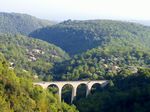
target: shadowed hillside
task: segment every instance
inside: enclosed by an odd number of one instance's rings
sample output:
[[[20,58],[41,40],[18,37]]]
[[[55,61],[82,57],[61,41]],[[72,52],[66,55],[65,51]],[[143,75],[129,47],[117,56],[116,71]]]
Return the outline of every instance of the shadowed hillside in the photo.
[[[120,39],[120,43],[125,40],[127,40],[129,43],[132,42],[135,44],[138,42],[144,43],[146,45],[144,46],[149,46],[150,38],[150,28],[148,27],[133,23],[123,22],[119,21],[103,20],[98,20],[78,21],[73,21],[69,20],[53,26],[40,29],[37,30],[31,33],[30,36],[41,39],[54,44],[60,47],[70,54],[72,55],[76,54],[81,53],[89,49],[96,48],[94,47],[102,46],[110,42],[115,39]]]
[[[23,35],[27,35],[31,32],[39,28],[46,27],[44,26],[49,26],[55,24],[55,22],[46,20],[39,19],[33,16],[27,15],[27,14],[11,13],[5,13],[1,12],[0,15],[0,33],[10,33],[15,34],[19,33]]]

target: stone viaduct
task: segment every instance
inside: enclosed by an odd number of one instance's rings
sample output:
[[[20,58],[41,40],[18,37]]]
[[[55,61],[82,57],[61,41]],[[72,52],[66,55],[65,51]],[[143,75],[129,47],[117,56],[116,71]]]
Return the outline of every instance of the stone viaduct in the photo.
[[[34,83],[34,85],[38,85],[44,88],[45,89],[49,87],[50,86],[54,85],[58,87],[58,91],[60,102],[61,100],[61,96],[62,88],[66,85],[71,85],[72,87],[72,92],[71,103],[72,103],[76,96],[78,86],[82,84],[86,85],[86,96],[88,96],[90,92],[93,85],[96,84],[100,84],[102,88],[103,87],[105,86],[110,82],[106,80],[97,80],[95,81],[58,81],[46,82],[42,82]]]

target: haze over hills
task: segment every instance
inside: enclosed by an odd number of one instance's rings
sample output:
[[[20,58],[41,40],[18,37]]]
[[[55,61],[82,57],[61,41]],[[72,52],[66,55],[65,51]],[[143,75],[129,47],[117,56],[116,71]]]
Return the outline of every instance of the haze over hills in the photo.
[[[0,112],[150,112],[150,21],[150,16],[149,12],[150,8],[150,0],[1,0],[0,3]],[[109,82],[107,83],[99,84],[104,81]],[[65,80],[65,85],[61,83]],[[78,86],[78,82],[82,82]],[[70,84],[73,80],[74,82]],[[95,83],[91,85],[94,81]]]
[[[33,16],[28,15],[28,14],[12,13],[8,13],[0,12],[0,33],[9,33],[16,34],[18,33],[23,35],[27,35],[31,32],[39,28],[40,28],[52,25],[56,23],[57,22],[45,20],[39,19]]]
[[[70,54],[72,55],[76,54],[81,53],[89,49],[95,48],[96,47],[105,45],[105,43],[109,43],[110,42],[114,39],[120,39],[120,41],[122,41],[127,40],[130,44],[138,42],[144,43],[143,47],[144,46],[149,46],[150,34],[150,28],[139,24],[126,22],[117,21],[107,20],[98,20],[78,21],[74,21],[68,20],[53,26],[39,29],[31,33],[29,36],[44,40],[48,42],[52,43],[60,47]],[[132,42],[132,43],[130,42],[131,40]]]
[[[0,19],[0,29],[5,28],[0,35],[0,108],[0,112],[7,112],[11,111],[20,112],[36,112],[52,112],[78,112],[78,110],[81,112],[121,112],[119,111],[128,112],[150,112],[150,43],[150,27],[135,23],[111,20],[87,20],[83,21],[77,20],[69,20],[56,24],[52,25],[42,20],[37,19],[31,16],[19,14],[11,14],[3,13]],[[110,83],[104,88],[99,85],[94,85],[91,90],[91,92],[88,97],[85,97],[85,85],[82,85],[77,88],[78,89],[76,98],[73,103],[77,106],[72,105],[70,106],[63,102],[59,103],[57,96],[57,88],[53,87],[49,87],[45,90],[38,86],[33,86],[33,81],[76,80],[100,80],[102,79],[109,80]],[[71,87],[68,85],[62,89],[62,98],[65,102],[71,100],[67,97],[71,95]],[[30,37],[24,35],[29,35]]]
[[[150,26],[150,20],[131,20],[131,22],[139,23],[146,26]]]

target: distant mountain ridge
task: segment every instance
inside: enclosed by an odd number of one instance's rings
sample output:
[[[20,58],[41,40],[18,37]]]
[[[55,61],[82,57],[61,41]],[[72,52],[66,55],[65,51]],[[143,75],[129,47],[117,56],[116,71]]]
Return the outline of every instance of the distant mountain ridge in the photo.
[[[131,20],[131,22],[133,22],[141,24],[146,26],[150,26],[150,20]]]
[[[7,33],[18,34],[18,33],[23,35],[27,35],[31,32],[39,28],[40,28],[53,25],[54,23],[55,25],[55,22],[46,20],[39,19],[33,16],[28,15],[26,14],[14,13],[10,13],[0,12],[0,33]]]
[[[39,29],[31,33],[29,36],[44,40],[48,42],[52,43],[60,47],[70,54],[72,55],[76,54],[81,53],[88,50],[96,47],[105,45],[105,44],[110,42],[115,39],[120,39],[120,41],[124,39],[128,40],[129,43],[131,43],[131,40],[136,43],[136,41],[143,43],[143,45],[145,45],[149,46],[150,38],[150,28],[146,26],[141,25],[136,23],[127,22],[108,20],[97,20],[77,21],[73,21],[69,20],[52,26]]]

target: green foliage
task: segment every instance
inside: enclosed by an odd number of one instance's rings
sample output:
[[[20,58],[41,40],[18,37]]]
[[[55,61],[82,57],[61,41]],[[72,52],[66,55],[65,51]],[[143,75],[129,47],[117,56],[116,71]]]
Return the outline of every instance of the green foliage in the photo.
[[[88,98],[81,98],[81,99],[76,101],[75,103],[80,112],[121,112],[119,111],[126,112],[149,112],[150,110],[150,77],[150,69],[146,68],[146,69],[141,68],[143,69],[139,69],[139,72],[135,74],[130,74],[132,75],[128,76],[127,77],[122,75],[121,77],[116,76],[113,78],[113,82],[111,81],[110,85],[106,87],[100,91],[90,95]]]
[[[128,112],[150,112],[150,52],[150,28],[142,25],[125,22],[105,20],[75,21],[71,21],[69,20],[53,26],[39,29],[29,35],[49,42],[58,45],[70,54],[73,55],[71,59],[67,60],[69,56],[59,48],[55,46],[39,40],[33,39],[19,35],[12,35],[6,34],[0,36],[0,51],[5,55],[0,57],[0,107],[1,105],[0,111],[31,112],[77,112],[75,106],[70,106],[63,102],[61,105],[58,101],[57,95],[53,95],[50,91],[55,93],[59,90],[52,88],[48,90],[43,90],[40,86],[33,87],[32,80],[35,74],[39,74],[39,78],[42,77],[44,81],[55,80],[90,80],[107,79],[111,81],[105,89],[100,88],[94,89],[96,92],[91,93],[87,99],[79,96],[76,100],[75,103],[80,112],[121,112],[119,111]],[[67,97],[71,92],[67,86],[62,92],[65,98],[69,101]],[[82,88],[79,88],[79,94],[85,93]],[[9,64],[5,61],[4,56],[11,63]],[[13,66],[15,69],[11,70]],[[10,67],[8,66],[13,63]]]
[[[149,67],[150,63],[150,54],[147,50],[147,49],[138,48],[138,46],[135,48],[131,47],[133,46],[119,47],[114,46],[110,47],[111,45],[108,44],[108,45],[102,48],[96,48],[88,51],[80,55],[77,55],[72,58],[72,59],[65,61],[61,63],[55,64],[55,66],[53,69],[54,76],[56,76],[55,78],[58,80],[62,79],[63,80],[88,80],[105,79],[109,79],[119,74],[123,74],[126,76],[130,75],[132,73],[136,73],[138,68],[144,68]]]
[[[27,35],[31,32],[39,28],[41,28],[47,26],[53,25],[55,22],[44,20],[39,19],[32,16],[26,14],[12,13],[2,13],[1,11],[0,16],[0,33],[7,33],[18,34]]]
[[[148,27],[133,23],[123,22],[119,21],[103,20],[98,20],[78,21],[74,21],[68,20],[56,25],[54,25],[51,27],[42,28],[35,31],[30,34],[30,36],[44,40],[54,44],[60,47],[70,54],[72,55],[80,53],[99,46],[104,46],[108,44],[109,43],[116,43],[118,47],[123,46],[127,46],[128,44],[129,43],[133,45],[137,45],[139,44],[146,47],[150,47],[149,43],[150,41],[150,28]]]
[[[36,75],[40,75],[43,77],[48,74],[50,75],[49,70],[49,69],[53,67],[53,63],[58,62],[59,62],[68,58],[69,56],[63,51],[59,48],[54,45],[48,43],[40,40],[30,38],[19,35],[1,34],[0,37],[0,52],[2,52],[7,60],[10,62],[10,67],[16,69],[17,74],[19,74],[19,72],[24,72],[24,74],[28,74],[28,72],[33,74],[32,77],[36,74]]]
[[[72,107],[64,103],[60,104],[58,100],[53,94],[46,90],[44,90],[40,87],[36,86],[33,86],[32,82],[29,79],[22,77],[21,78],[17,77],[13,70],[9,68],[7,63],[3,56],[0,53],[0,112],[59,112],[57,111],[64,112],[77,112],[77,111],[74,106]]]
[[[78,112],[80,111],[76,111],[76,107],[74,105],[71,107],[66,104],[67,103],[62,102],[63,107],[62,108],[63,112]]]

